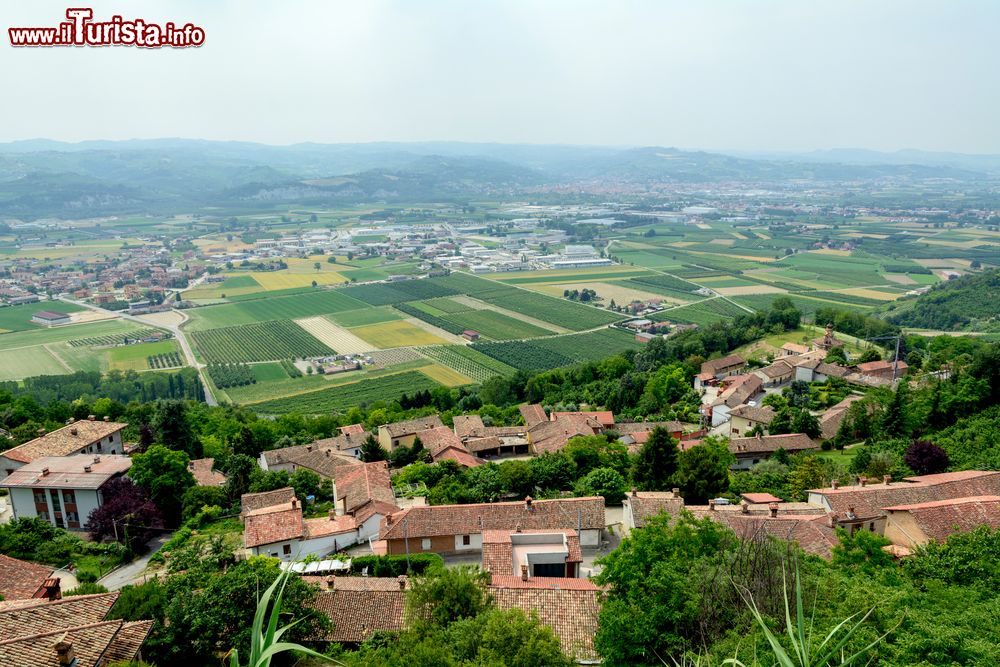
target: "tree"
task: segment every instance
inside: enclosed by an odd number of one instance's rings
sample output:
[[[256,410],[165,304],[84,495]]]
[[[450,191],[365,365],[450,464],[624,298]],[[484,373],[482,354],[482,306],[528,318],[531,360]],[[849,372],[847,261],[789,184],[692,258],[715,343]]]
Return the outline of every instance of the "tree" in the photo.
[[[324,492],[324,488],[323,479],[315,472],[306,468],[299,467],[290,477],[289,482],[295,493],[302,503],[305,503],[310,496],[319,501],[325,500],[330,494]]]
[[[162,400],[157,402],[152,424],[153,429],[156,433],[158,443],[170,449],[184,451],[190,459],[201,458],[202,454],[201,444],[196,437],[187,417],[187,407],[185,402],[177,400]]]
[[[788,476],[789,492],[793,500],[805,500],[806,490],[822,487],[825,481],[823,468],[815,456],[808,456],[799,460]]]
[[[128,477],[120,477],[110,480],[102,489],[103,503],[91,512],[84,526],[94,540],[99,542],[105,539],[112,538],[125,545],[130,553],[138,553],[163,525],[159,510],[150,498],[145,489],[139,487]]]
[[[678,469],[674,476],[674,486],[679,487],[687,504],[706,504],[708,500],[727,490],[729,483],[729,468],[735,459],[729,451],[727,440],[709,436],[704,439],[702,444],[691,448],[681,453],[678,458]]]
[[[244,494],[248,492],[252,481],[253,471],[259,469],[254,459],[245,455],[232,455],[226,460],[225,470],[227,477],[225,488],[227,494],[232,501],[237,501]]]
[[[662,491],[671,488],[671,479],[677,469],[678,461],[678,443],[664,427],[657,426],[650,433],[646,441],[643,445],[635,461],[633,471],[633,479],[638,487],[643,490]]]
[[[576,467],[573,461],[563,452],[547,452],[529,461],[535,486],[543,492],[570,489],[575,478]]]
[[[434,627],[443,628],[458,620],[473,618],[483,612],[491,602],[486,586],[485,573],[473,566],[460,566],[453,568],[446,568],[412,579],[412,586],[406,601],[406,616],[409,623],[417,627]]]
[[[877,348],[872,347],[865,350],[859,358],[857,363],[867,363],[875,361],[881,361],[882,357]]]
[[[909,402],[909,393],[906,381],[900,383],[890,400],[885,406],[879,421],[879,427],[882,433],[888,436],[895,437],[904,436],[910,432],[907,422],[907,409]]]
[[[627,491],[627,483],[624,477],[616,470],[602,467],[594,469],[578,481],[575,487],[575,492],[578,497],[597,496],[603,496],[607,505],[620,505]]]
[[[361,461],[368,462],[383,461],[387,459],[389,454],[381,445],[374,435],[368,434],[361,447]]]
[[[192,486],[185,491],[182,498],[182,521],[187,521],[199,513],[203,508],[215,506],[223,509],[229,506],[229,497],[225,489],[221,487],[203,486]]]
[[[461,620],[452,624],[447,635],[454,658],[468,665],[489,665],[499,667],[570,667],[573,663],[562,651],[559,641],[550,628],[543,625],[534,617],[530,617],[520,609],[490,609],[471,619]]]
[[[165,525],[176,526],[180,521],[183,495],[188,488],[195,485],[195,481],[188,467],[189,457],[182,451],[175,451],[160,445],[154,445],[147,452],[134,456],[132,466],[128,474],[131,479],[149,493],[149,497],[159,509]]]
[[[830,349],[824,359],[825,363],[844,365],[848,364],[845,352],[842,346],[837,346]]]
[[[939,473],[946,471],[950,464],[950,459],[946,451],[932,442],[924,440],[915,440],[907,449],[904,455],[904,463],[912,470],[919,475],[923,475]]]

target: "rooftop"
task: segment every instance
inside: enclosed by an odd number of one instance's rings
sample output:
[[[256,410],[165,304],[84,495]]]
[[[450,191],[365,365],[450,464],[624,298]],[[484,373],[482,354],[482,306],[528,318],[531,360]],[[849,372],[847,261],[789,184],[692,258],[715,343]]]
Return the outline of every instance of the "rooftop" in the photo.
[[[729,451],[738,457],[750,454],[772,453],[782,449],[789,452],[818,449],[819,445],[805,434],[799,433],[797,434],[784,434],[731,439],[729,445]]]
[[[501,609],[521,609],[527,614],[536,613],[541,623],[551,628],[558,639],[563,651],[579,660],[596,660],[597,655],[593,647],[593,639],[597,632],[600,606],[598,601],[599,589],[587,579],[531,578],[523,582],[520,577],[494,577],[490,589],[497,607]]]
[[[12,460],[28,463],[42,457],[67,456],[112,435],[126,427],[127,423],[95,420],[77,420],[63,427],[3,452],[0,455]]]
[[[128,471],[132,464],[131,458],[123,455],[76,455],[74,456],[57,456],[38,458],[16,470],[0,482],[0,487],[20,488],[98,489],[114,477]]]
[[[337,502],[343,501],[345,513],[352,513],[370,501],[376,501],[395,506],[396,501],[392,486],[390,474],[386,462],[373,462],[338,470],[334,477]]]
[[[33,598],[39,591],[46,580],[51,576],[53,571],[52,567],[21,560],[0,554],[0,595],[4,600],[27,599]]]
[[[391,438],[400,437],[411,435],[425,430],[443,426],[443,423],[438,415],[431,415],[431,416],[387,424],[380,426],[380,430],[384,428]]]
[[[214,470],[214,458],[204,458],[189,461],[189,469],[193,476],[198,486],[214,486],[216,487],[224,485],[226,481],[226,476],[220,472]]]

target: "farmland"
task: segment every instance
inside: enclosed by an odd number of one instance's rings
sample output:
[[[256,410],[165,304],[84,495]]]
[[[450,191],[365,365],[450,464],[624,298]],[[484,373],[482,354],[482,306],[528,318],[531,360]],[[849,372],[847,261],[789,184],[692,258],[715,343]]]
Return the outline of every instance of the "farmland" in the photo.
[[[509,376],[514,374],[516,369],[493,358],[479,352],[467,346],[455,345],[419,348],[420,353],[443,364],[455,369],[464,375],[480,383],[493,376]]]
[[[365,379],[354,383],[312,391],[284,398],[258,403],[253,406],[256,411],[263,414],[282,414],[292,412],[300,412],[306,414],[321,414],[343,410],[356,406],[366,406],[379,401],[399,399],[404,393],[411,394],[418,391],[434,389],[440,385],[428,376],[418,371],[410,371],[375,379]]]
[[[285,320],[308,317],[363,308],[365,304],[348,296],[345,289],[324,289],[286,296],[261,298],[233,303],[202,307],[188,311],[193,319],[186,328],[195,331],[276,320]]]
[[[31,322],[32,315],[41,311],[49,311],[63,313],[74,313],[84,310],[82,307],[59,301],[43,301],[38,303],[4,307],[0,307],[0,330],[13,331],[28,331],[43,328]]]
[[[175,341],[164,341],[160,342],[136,344],[116,347],[108,350],[109,370],[144,370],[150,368],[149,358],[154,356],[175,354],[179,351]]]
[[[231,363],[275,360],[303,356],[320,356],[333,354],[334,350],[327,346],[293,323],[286,321],[275,321],[194,332],[191,337],[199,354],[208,363]]]
[[[395,347],[443,344],[444,340],[404,320],[400,320],[380,324],[357,327],[351,330],[353,334],[377,347],[382,349]]]

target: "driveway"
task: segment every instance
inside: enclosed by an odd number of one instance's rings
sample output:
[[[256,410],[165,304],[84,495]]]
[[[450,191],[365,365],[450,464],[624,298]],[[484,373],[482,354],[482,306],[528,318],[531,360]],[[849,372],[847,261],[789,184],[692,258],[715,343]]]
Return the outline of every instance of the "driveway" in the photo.
[[[145,582],[145,577],[141,575],[145,570],[151,557],[172,537],[174,533],[167,533],[156,537],[147,544],[149,550],[144,556],[113,571],[101,578],[97,583],[103,585],[110,591],[118,590],[127,585]]]

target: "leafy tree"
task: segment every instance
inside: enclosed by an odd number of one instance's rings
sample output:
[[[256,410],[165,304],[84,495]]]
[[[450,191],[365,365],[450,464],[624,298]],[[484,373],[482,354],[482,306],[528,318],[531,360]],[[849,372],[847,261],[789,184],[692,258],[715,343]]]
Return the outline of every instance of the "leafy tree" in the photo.
[[[227,494],[232,501],[238,501],[241,496],[249,491],[254,471],[259,469],[255,460],[245,455],[233,455],[228,458],[224,468],[227,474],[227,480],[225,488]]]
[[[880,569],[889,567],[894,564],[893,557],[882,548],[892,543],[883,536],[873,532],[864,530],[856,531],[853,535],[838,527],[837,534],[839,543],[832,550],[832,560],[834,564],[843,569],[854,571],[860,571],[870,574]]]
[[[133,457],[133,463],[128,475],[137,485],[145,489],[154,503],[159,508],[164,524],[168,526],[176,526],[180,521],[183,495],[188,488],[195,485],[195,481],[188,467],[189,460],[186,453],[169,449],[161,445],[155,445],[146,452]]]
[[[571,488],[575,478],[576,467],[573,461],[562,452],[547,452],[529,461],[535,486],[543,491],[550,490],[563,490]]]
[[[824,359],[825,363],[844,365],[848,363],[845,352],[842,346],[838,346],[830,349]]]
[[[603,496],[607,504],[614,505],[621,504],[627,491],[627,482],[621,474],[612,468],[595,468],[578,480],[575,489],[576,495],[581,497],[592,496]]]
[[[907,466],[919,475],[924,475],[938,473],[946,471],[950,464],[949,456],[943,449],[930,441],[922,440],[916,440],[908,447],[904,455],[904,461]]]
[[[157,436],[157,442],[167,448],[185,452],[189,458],[194,459],[201,458],[202,454],[201,444],[198,440],[188,419],[186,402],[177,400],[162,400],[157,403],[152,422],[152,426]]]
[[[577,477],[585,475],[597,467],[605,467],[614,469],[622,473],[627,474],[629,463],[627,448],[623,443],[609,441],[603,434],[593,436],[576,436],[569,439],[563,451],[576,464],[576,473]]]
[[[506,493],[513,494],[519,498],[531,495],[534,491],[534,477],[532,467],[528,461],[520,460],[503,461],[499,466],[499,470],[501,485]]]
[[[455,568],[447,568],[412,579],[412,586],[406,601],[406,615],[409,623],[417,627],[424,626],[443,628],[456,621],[473,618],[483,612],[491,602],[485,583],[485,573],[473,566],[460,566]]]
[[[103,503],[91,512],[84,526],[94,540],[99,541],[112,538],[126,546],[130,553],[136,553],[142,550],[147,542],[154,537],[163,524],[158,508],[152,501],[144,488],[139,487],[128,477],[120,477],[110,480],[102,489]]]
[[[221,487],[199,486],[192,486],[185,491],[182,500],[182,521],[187,521],[196,515],[205,507],[215,506],[223,509],[229,507],[230,499],[225,489]]]
[[[361,447],[361,457],[362,461],[367,462],[383,461],[388,459],[389,453],[381,445],[373,434],[368,434]]]
[[[807,456],[800,459],[789,474],[788,482],[790,495],[795,500],[805,500],[808,490],[824,486],[825,478],[822,466],[815,456]]]
[[[256,493],[271,491],[287,487],[291,485],[291,476],[287,471],[281,470],[271,470],[265,471],[261,469],[257,469],[252,473],[249,492]]]
[[[301,502],[305,503],[308,497],[311,496],[318,501],[322,501],[331,495],[329,491],[324,491],[324,484],[322,478],[315,472],[306,468],[298,468],[290,477],[289,484],[294,489],[295,495],[299,498]]]
[[[863,352],[857,361],[860,363],[867,363],[875,361],[881,361],[882,357],[877,348],[871,347]]]
[[[679,487],[687,504],[705,504],[710,499],[727,490],[729,485],[729,469],[735,459],[729,451],[726,440],[709,436],[704,439],[702,444],[693,447],[681,453],[678,458],[678,469],[674,476],[674,486]]]
[[[657,426],[650,433],[646,441],[643,445],[635,461],[633,471],[633,479],[637,486],[643,490],[662,491],[671,488],[671,479],[677,469],[678,461],[678,443],[665,428]]]
[[[905,436],[910,432],[907,423],[907,410],[909,403],[909,394],[906,382],[901,382],[884,408],[879,421],[880,432],[888,436]]]
[[[530,617],[519,609],[502,610],[490,609],[473,618],[457,621],[450,626],[445,637],[454,658],[463,664],[488,665],[500,667],[530,666],[535,667],[570,667],[573,663],[562,651],[558,640],[550,628],[540,624],[537,618]]]

